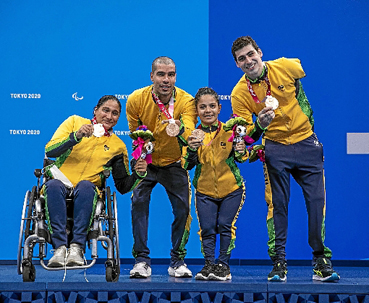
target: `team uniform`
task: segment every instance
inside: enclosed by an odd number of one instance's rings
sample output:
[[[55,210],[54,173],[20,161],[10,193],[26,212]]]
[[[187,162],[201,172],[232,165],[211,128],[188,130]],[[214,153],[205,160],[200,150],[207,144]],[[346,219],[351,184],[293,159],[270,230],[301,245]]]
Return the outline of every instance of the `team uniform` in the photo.
[[[47,215],[53,247],[57,248],[63,245],[68,246],[65,228],[67,221],[65,198],[72,193],[74,197],[74,216],[73,239],[70,241],[84,247],[91,217],[104,179],[103,173],[105,169],[111,170],[115,185],[118,191],[123,194],[132,190],[144,178],[135,172],[130,175],[127,149],[122,140],[112,133],[107,136],[98,137],[92,136],[88,138],[84,137],[78,141],[75,133],[85,124],[91,124],[91,120],[74,115],[66,119],[58,128],[45,148],[46,156],[56,158],[55,164],[72,184],[73,188],[66,187],[59,179],[52,179],[46,182],[43,188],[46,204]]]
[[[196,190],[195,197],[195,203],[199,226],[199,233],[201,244],[201,250],[205,258],[206,266],[201,272],[196,275],[196,279],[230,279],[229,262],[231,252],[235,245],[236,222],[245,200],[245,188],[242,177],[235,161],[242,163],[248,159],[248,151],[243,155],[233,150],[233,142],[227,142],[233,132],[226,132],[223,128],[224,124],[218,121],[215,125],[209,126],[201,125],[201,129],[205,132],[205,137],[202,145],[196,152],[189,147],[185,147],[183,155],[182,164],[185,169],[189,170],[196,166],[193,183]],[[220,233],[220,248],[218,260],[218,267],[214,267],[215,259],[216,233]],[[222,275],[216,272],[223,269],[227,273]]]
[[[287,236],[288,204],[290,196],[290,174],[302,188],[308,213],[309,244],[313,251],[313,264],[319,258],[331,258],[332,254],[330,249],[324,245],[325,225],[325,206],[324,161],[322,145],[313,131],[314,122],[310,105],[302,88],[300,80],[305,74],[299,59],[278,58],[280,59],[265,62],[265,71],[262,75],[266,74],[270,82],[271,95],[279,101],[279,106],[275,111],[275,117],[264,132],[263,137],[263,143],[265,147],[265,161],[264,165],[265,185],[265,198],[268,205],[267,224],[269,237],[268,246],[268,254],[275,263],[285,263],[285,249]],[[253,114],[257,115],[266,106],[262,103],[256,103],[250,93],[245,75],[239,81],[232,91],[231,100],[234,113],[246,119],[249,124],[248,130],[251,134],[257,132],[261,126],[253,122]],[[259,100],[263,100],[268,88],[267,81],[263,78],[250,83]]]
[[[173,119],[183,121],[178,137],[169,137],[165,130],[167,124],[161,123],[168,118],[161,111],[152,97],[152,85],[134,91],[128,98],[126,108],[127,118],[131,132],[135,131],[139,125],[145,125],[152,132],[155,139],[155,146],[152,155],[152,163],[147,166],[147,175],[132,193],[132,222],[134,242],[133,253],[137,264],[144,262],[148,265],[152,264],[149,255],[150,251],[147,245],[149,208],[151,192],[157,183],[163,185],[171,202],[174,218],[171,237],[172,243],[170,267],[176,268],[184,264],[184,258],[186,254],[185,246],[188,240],[191,220],[190,210],[191,192],[188,172],[181,167],[181,150],[176,138],[185,143],[195,126],[197,118],[193,97],[182,89],[175,87],[173,96],[174,104]]]

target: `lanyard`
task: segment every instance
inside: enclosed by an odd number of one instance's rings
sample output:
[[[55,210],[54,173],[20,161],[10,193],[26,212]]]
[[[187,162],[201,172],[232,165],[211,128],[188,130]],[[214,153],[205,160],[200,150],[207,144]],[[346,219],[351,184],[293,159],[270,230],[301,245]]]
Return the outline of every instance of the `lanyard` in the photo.
[[[209,143],[205,146],[210,146],[213,141],[219,133],[221,128],[221,123],[218,119],[218,126],[216,132],[216,133]],[[202,124],[200,124],[198,128],[202,129]],[[209,127],[211,131],[211,126],[209,126]],[[211,132],[210,133],[211,135]]]
[[[155,102],[158,106],[161,111],[169,120],[173,120],[174,104],[174,100],[175,102],[173,95],[174,95],[174,91],[169,103],[169,107],[168,109],[165,106],[160,100],[156,94],[152,91],[152,96]],[[168,110],[169,108],[169,111]]]
[[[253,89],[251,84],[248,78],[245,76],[247,83],[249,92],[255,102],[256,103],[260,104],[260,101],[257,96],[254,90]],[[264,79],[267,85],[267,89],[266,96],[270,96],[271,94],[271,85],[269,79],[267,75],[265,75],[265,79]]]

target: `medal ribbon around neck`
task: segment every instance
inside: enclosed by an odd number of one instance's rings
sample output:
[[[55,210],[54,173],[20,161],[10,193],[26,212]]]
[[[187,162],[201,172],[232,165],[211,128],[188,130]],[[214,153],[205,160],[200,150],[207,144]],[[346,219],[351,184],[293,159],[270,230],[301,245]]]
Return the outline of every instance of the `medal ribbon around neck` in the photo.
[[[210,146],[213,141],[219,133],[221,128],[221,123],[218,119],[218,126],[216,132],[214,136],[208,144],[206,144],[206,146]],[[203,128],[201,123],[198,128],[201,129]],[[209,127],[211,131],[211,124]],[[211,135],[211,132],[210,133]]]
[[[251,84],[250,81],[246,75],[245,76],[247,83],[249,92],[255,102],[255,103],[259,104],[261,102],[258,98],[254,90],[253,89]],[[271,96],[271,85],[267,74],[266,74],[264,79],[267,85],[267,89],[266,96]]]
[[[174,108],[174,92],[173,90],[173,94],[169,102],[169,107],[168,109],[165,106],[160,100],[156,94],[152,91],[152,96],[155,102],[158,106],[161,111],[168,119],[174,122],[173,116]],[[169,108],[169,111],[168,110]]]

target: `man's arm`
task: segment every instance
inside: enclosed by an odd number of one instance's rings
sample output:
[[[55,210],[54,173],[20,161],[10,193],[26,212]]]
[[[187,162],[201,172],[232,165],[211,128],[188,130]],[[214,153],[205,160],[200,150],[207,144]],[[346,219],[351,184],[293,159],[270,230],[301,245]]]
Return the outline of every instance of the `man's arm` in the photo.
[[[137,107],[137,99],[136,99],[134,94],[130,94],[127,100],[126,107],[126,114],[129,128],[131,132],[135,131],[139,125],[139,117]]]
[[[188,137],[190,136],[192,132],[195,128],[197,123],[197,116],[194,99],[192,98],[185,103],[183,112],[181,114],[180,118],[180,122],[181,122],[179,135],[177,136],[180,141],[185,145],[187,144]]]

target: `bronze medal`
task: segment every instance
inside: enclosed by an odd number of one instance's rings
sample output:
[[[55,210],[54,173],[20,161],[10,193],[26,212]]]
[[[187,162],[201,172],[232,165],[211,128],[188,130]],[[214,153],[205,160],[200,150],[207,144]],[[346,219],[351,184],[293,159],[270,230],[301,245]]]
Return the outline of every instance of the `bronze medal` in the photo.
[[[193,130],[191,134],[192,136],[197,137],[195,138],[201,141],[203,141],[205,137],[205,135],[204,131],[203,131],[200,129],[197,129]]]
[[[178,135],[179,133],[180,128],[179,127],[176,123],[172,122],[171,122],[166,126],[166,130],[167,134],[171,137],[174,137]]]

